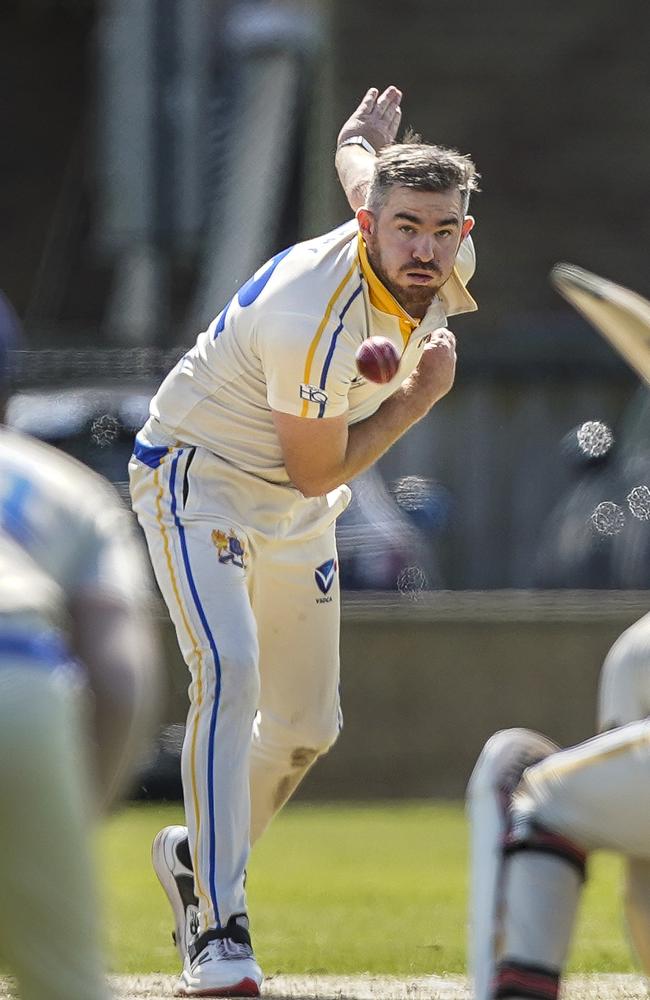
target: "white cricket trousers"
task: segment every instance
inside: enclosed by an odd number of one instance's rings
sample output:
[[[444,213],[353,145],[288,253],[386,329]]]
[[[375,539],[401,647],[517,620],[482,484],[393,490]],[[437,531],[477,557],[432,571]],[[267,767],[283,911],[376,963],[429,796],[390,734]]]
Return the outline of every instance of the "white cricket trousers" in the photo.
[[[600,735],[577,746],[551,755],[526,771],[513,802],[515,809],[522,809],[543,826],[565,836],[586,850],[603,849],[619,852],[626,858],[625,910],[631,939],[645,971],[650,974],[650,720],[646,719]],[[547,866],[543,881],[545,892],[538,890],[533,900],[525,887],[535,884],[528,857],[516,854],[510,861],[512,885],[524,886],[511,894],[522,906],[519,912],[514,906],[510,924],[506,923],[505,942],[515,955],[523,955],[529,960],[562,967],[566,959],[568,933],[557,943],[560,914],[569,929],[575,917],[579,885],[564,866],[548,869],[555,859],[542,859]],[[553,902],[549,905],[550,886],[556,887]],[[555,938],[556,943],[549,953],[544,951]],[[514,865],[521,867],[518,879]]]
[[[0,619],[0,922],[0,950],[17,978],[21,1000],[106,1000],[109,995],[98,944],[98,904],[91,847],[92,808],[87,769],[91,750],[85,739],[87,720],[83,720],[79,683],[62,673],[42,637],[9,633]]]
[[[133,507],[144,530],[156,578],[174,624],[181,652],[190,671],[189,708],[182,758],[184,804],[199,907],[200,929],[225,926],[232,915],[246,912],[244,879],[249,849],[319,755],[332,745],[340,728],[339,685],[339,587],[333,521],[349,500],[347,486],[326,497],[306,499],[293,487],[271,484],[233,467],[202,448],[153,446],[139,438],[129,467]]]
[[[650,860],[650,720],[643,720],[600,735],[574,747],[554,753],[526,771],[514,802],[532,808],[535,821],[573,840],[586,850],[603,849],[616,851],[625,855]]]

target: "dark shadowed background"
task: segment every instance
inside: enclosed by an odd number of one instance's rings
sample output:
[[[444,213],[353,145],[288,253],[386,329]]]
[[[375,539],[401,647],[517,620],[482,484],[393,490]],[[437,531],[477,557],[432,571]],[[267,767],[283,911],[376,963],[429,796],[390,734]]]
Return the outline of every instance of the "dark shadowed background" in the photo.
[[[321,770],[328,795],[346,775],[376,792],[424,793],[427,779],[406,783],[429,741],[427,713],[409,728],[408,705],[427,697],[439,736],[431,761],[439,792],[457,794],[478,746],[494,725],[532,723],[565,741],[588,735],[600,660],[616,633],[642,611],[650,577],[650,510],[634,513],[626,500],[633,489],[650,486],[648,392],[602,339],[551,290],[547,278],[552,263],[565,259],[650,295],[650,59],[650,7],[645,0],[551,0],[547,3],[354,0],[5,0],[0,8],[0,221],[0,284],[23,324],[11,421],[73,452],[108,475],[124,493],[130,441],[163,374],[242,282],[276,250],[340,223],[349,213],[332,167],[336,132],[369,85],[398,84],[404,91],[404,121],[425,137],[472,154],[482,175],[482,192],[473,201],[478,268],[470,287],[481,311],[450,322],[460,344],[457,386],[355,489],[356,501],[339,535],[344,585],[344,667],[349,671],[350,719],[374,705],[373,725],[358,725]],[[526,714],[545,662],[566,685],[565,703],[581,706],[561,718],[540,698],[538,716]],[[447,704],[463,706],[473,726],[456,771],[448,759]],[[604,426],[613,438],[607,449],[580,446],[577,430],[587,422]],[[546,588],[556,596],[527,604],[523,620],[517,594]],[[184,682],[170,644],[170,674],[177,698]],[[377,671],[360,673],[360,650],[372,647]],[[407,649],[411,665],[394,692],[390,682]],[[404,749],[400,755],[381,738],[387,723]],[[602,503],[615,505],[622,518],[593,518]],[[616,603],[621,590],[634,591],[628,604]],[[381,778],[384,756],[394,770]]]

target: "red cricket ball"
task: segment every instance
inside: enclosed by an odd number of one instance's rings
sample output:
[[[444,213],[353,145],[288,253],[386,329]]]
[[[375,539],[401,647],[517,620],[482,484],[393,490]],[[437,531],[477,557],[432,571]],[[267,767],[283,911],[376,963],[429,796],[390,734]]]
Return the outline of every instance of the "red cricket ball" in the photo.
[[[397,349],[390,339],[380,336],[366,338],[357,351],[356,356],[357,371],[367,380],[375,383],[384,384],[390,381],[396,374],[399,366],[400,356]]]

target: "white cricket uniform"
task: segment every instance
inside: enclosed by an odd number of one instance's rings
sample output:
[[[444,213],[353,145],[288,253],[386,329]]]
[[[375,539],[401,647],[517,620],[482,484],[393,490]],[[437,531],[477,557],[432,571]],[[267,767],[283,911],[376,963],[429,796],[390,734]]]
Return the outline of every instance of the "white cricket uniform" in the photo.
[[[550,1000],[557,995],[559,980],[566,963],[581,890],[585,856],[590,850],[603,849],[620,853],[626,858],[626,909],[631,936],[646,971],[650,969],[650,722],[646,717],[561,751],[542,737],[527,730],[509,730],[495,735],[486,745],[471,778],[469,795],[472,830],[472,901],[470,946],[477,1000],[511,995]],[[525,769],[506,813],[502,813],[509,786],[529,756],[544,758]]]
[[[0,762],[0,947],[18,978],[22,1000],[104,1000],[107,992],[98,945],[98,908],[89,841],[94,804],[88,776],[91,748],[86,744],[82,668],[73,662],[66,639],[69,599],[92,590],[140,601],[147,586],[147,567],[129,518],[112,489],[101,478],[53,448],[0,427]]]
[[[632,857],[650,859],[650,720],[644,719],[599,735],[578,745],[551,755],[526,771],[515,800],[518,807],[532,810],[536,822],[571,839],[585,850],[602,849],[613,850]]]
[[[469,237],[461,246],[456,270],[419,324],[407,314],[372,272],[355,220],[325,235],[283,251],[261,268],[237,293],[166,378],[151,403],[150,418],[138,435],[130,470],[133,506],[144,529],[157,579],[175,625],[181,650],[191,672],[190,705],[182,763],[185,806],[202,928],[225,926],[231,915],[246,911],[243,878],[250,837],[255,840],[319,754],[333,743],[340,727],[339,688],[339,599],[334,521],[350,500],[345,484],[325,496],[306,498],[290,483],[272,417],[272,409],[313,420],[347,414],[350,424],[369,418],[416,366],[424,345],[449,315],[477,308],[464,286],[474,270],[474,251]],[[387,386],[367,382],[356,373],[355,352],[365,338],[376,334],[390,338],[402,356],[399,372]]]
[[[599,731],[608,730],[650,716],[650,614],[646,614],[623,632],[610,649],[603,665],[599,680],[598,715]]]

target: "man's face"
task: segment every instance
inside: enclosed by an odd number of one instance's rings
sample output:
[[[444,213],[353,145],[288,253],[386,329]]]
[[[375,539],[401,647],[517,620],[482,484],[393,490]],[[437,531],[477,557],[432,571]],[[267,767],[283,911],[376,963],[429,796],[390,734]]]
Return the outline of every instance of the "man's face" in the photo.
[[[390,191],[385,205],[376,214],[364,208],[358,210],[357,216],[373,270],[403,308],[413,317],[422,318],[440,288],[451,274],[460,243],[473,227],[473,218],[463,216],[461,192],[456,188],[441,192],[428,192],[395,185]]]

